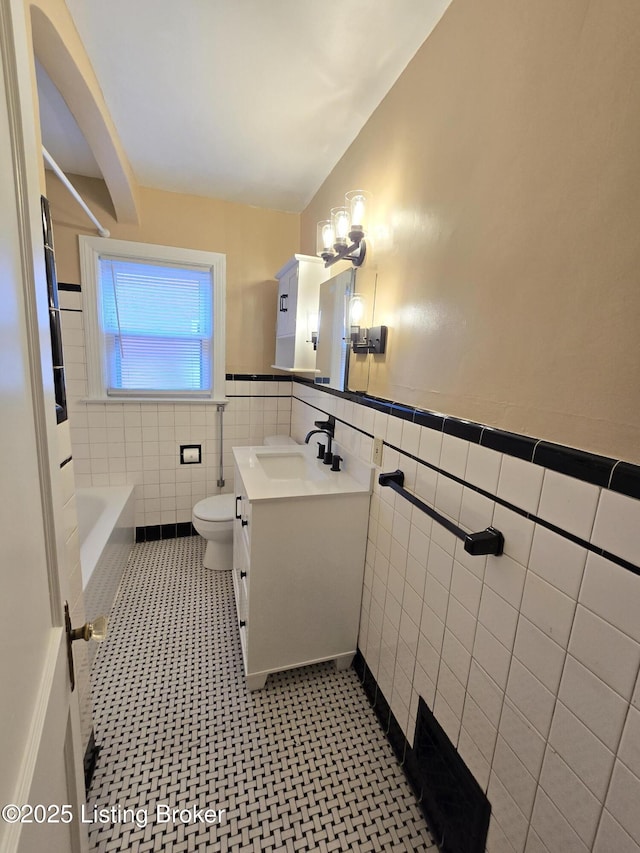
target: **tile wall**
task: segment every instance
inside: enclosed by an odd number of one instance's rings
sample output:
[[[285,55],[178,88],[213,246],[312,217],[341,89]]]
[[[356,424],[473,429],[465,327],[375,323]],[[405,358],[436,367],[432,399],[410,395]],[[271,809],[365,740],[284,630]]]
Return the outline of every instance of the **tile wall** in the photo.
[[[467,530],[481,530],[492,524],[505,535],[505,553],[499,557],[471,557],[453,535],[390,489],[376,485],[371,505],[359,647],[410,746],[413,740],[419,695],[427,702],[489,798],[492,812],[487,849],[491,853],[640,852],[640,619],[640,500],[506,453],[448,433],[434,418],[434,428],[417,424],[406,410],[400,418],[301,383],[293,384],[292,435],[300,441],[316,419],[334,413],[338,443],[370,461],[373,435],[384,438],[383,470],[403,469],[407,488]]]
[[[201,402],[178,403],[132,402],[87,403],[87,376],[81,293],[78,286],[60,284],[60,298],[64,355],[67,378],[67,393],[76,486],[135,484],[136,490],[135,527],[142,528],[190,522],[193,504],[207,496],[233,490],[233,469],[232,446],[261,443],[265,435],[279,433],[290,434],[291,383],[287,377],[227,378],[226,393],[229,401],[225,409],[223,432],[223,462],[225,487],[218,488],[220,442],[218,406]],[[184,444],[201,444],[202,464],[180,464],[180,447]]]

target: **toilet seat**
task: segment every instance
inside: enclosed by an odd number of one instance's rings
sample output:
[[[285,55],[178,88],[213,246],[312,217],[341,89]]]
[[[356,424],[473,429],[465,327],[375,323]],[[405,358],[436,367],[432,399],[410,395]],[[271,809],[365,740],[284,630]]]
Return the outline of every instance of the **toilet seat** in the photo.
[[[196,503],[193,509],[193,514],[200,519],[211,522],[222,522],[231,521],[234,516],[234,504],[235,502],[233,494],[222,494],[213,496],[203,499]]]

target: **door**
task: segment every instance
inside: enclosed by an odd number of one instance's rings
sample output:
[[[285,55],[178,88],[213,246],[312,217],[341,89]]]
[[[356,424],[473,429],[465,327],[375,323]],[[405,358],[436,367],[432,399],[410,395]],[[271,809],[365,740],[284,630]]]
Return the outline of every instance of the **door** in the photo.
[[[39,203],[40,192],[30,62],[22,0],[0,0],[0,31],[2,63],[0,67],[0,374],[0,576],[2,580],[0,611],[0,850],[7,853],[69,853],[88,849],[86,827],[81,822],[80,803],[84,801],[77,698],[70,690],[62,605],[66,578],[53,388]]]

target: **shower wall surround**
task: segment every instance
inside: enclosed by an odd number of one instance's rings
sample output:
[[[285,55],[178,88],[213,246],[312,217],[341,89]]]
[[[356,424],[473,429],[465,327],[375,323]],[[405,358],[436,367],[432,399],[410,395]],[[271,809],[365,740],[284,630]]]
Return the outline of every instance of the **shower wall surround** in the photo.
[[[454,536],[390,489],[377,486],[372,497],[359,642],[363,680],[397,753],[410,769],[419,697],[423,698],[492,803],[487,849],[491,853],[579,851],[639,851],[640,753],[640,619],[640,469],[587,454],[557,452],[552,445],[373,400],[367,405],[306,383],[293,382],[292,435],[299,441],[318,418],[335,415],[337,442],[370,461],[374,436],[385,439],[382,471],[404,470],[406,487],[468,531],[495,525],[505,536],[505,553],[498,557],[470,556]]]

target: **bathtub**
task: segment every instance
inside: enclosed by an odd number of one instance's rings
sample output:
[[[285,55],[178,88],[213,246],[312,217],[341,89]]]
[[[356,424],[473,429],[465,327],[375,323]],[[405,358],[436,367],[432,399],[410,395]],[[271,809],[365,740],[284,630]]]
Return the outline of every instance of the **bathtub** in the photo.
[[[86,617],[88,621],[101,614],[109,617],[123,573],[134,543],[134,486],[125,486],[78,488],[76,494],[81,563]],[[89,643],[90,663],[94,659],[97,648],[96,643]]]

